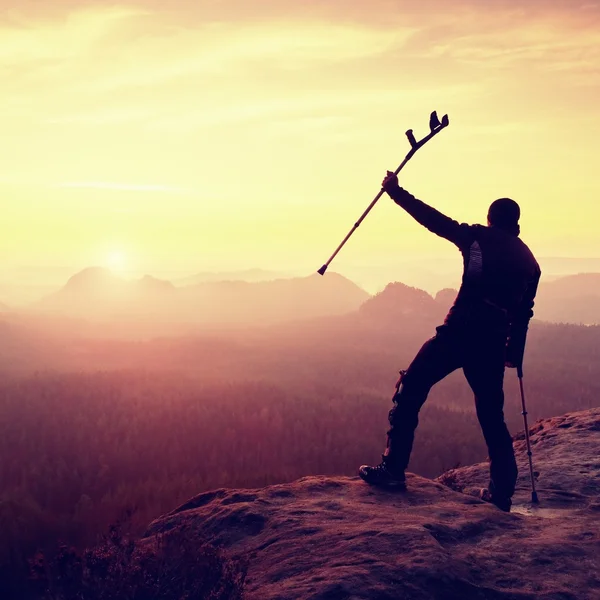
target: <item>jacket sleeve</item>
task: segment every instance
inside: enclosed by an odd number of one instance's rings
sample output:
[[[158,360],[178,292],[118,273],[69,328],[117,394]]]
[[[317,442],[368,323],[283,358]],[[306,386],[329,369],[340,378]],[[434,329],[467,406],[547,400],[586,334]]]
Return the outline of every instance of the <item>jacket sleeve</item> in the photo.
[[[460,248],[465,248],[471,245],[472,241],[471,225],[465,224],[460,224],[456,221],[448,217],[434,208],[419,200],[401,187],[398,187],[387,190],[388,194],[392,199],[418,222],[433,233],[450,241]]]
[[[541,271],[538,266],[529,282],[523,298],[517,307],[511,319],[506,354],[507,360],[518,367],[522,367],[526,339],[530,320],[533,316],[533,312],[534,302],[539,282],[541,275]]]

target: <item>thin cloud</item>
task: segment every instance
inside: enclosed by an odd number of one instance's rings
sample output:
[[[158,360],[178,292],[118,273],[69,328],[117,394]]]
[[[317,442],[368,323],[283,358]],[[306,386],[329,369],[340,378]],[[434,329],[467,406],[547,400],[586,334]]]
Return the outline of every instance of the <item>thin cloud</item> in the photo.
[[[185,191],[183,188],[166,185],[150,184],[139,184],[99,181],[78,181],[74,182],[63,182],[54,187],[76,189],[89,189],[115,191],[136,192],[169,193],[182,193]]]
[[[196,30],[179,30],[170,37],[147,38],[134,45],[125,44],[123,50],[128,59],[124,65],[114,66],[90,85],[90,89],[100,92],[129,87],[151,86],[192,77],[228,75],[233,70],[246,69],[255,70],[259,64],[262,71],[270,66],[290,70],[319,67],[383,55],[404,46],[416,30],[410,27],[384,33],[362,26],[334,25],[316,22],[269,22],[264,24],[235,26],[230,24],[201,26]]]
[[[106,8],[100,6],[92,9],[81,9],[68,14],[65,18],[57,21],[37,21],[33,18],[16,20],[9,25],[0,26],[0,58],[5,66],[17,63],[56,60],[81,57],[83,53],[124,21],[147,14],[147,12],[137,9],[117,7]]]
[[[576,72],[580,67],[585,69],[600,63],[600,19],[589,20],[583,15],[572,12],[561,15],[552,14],[532,20],[519,13],[496,15],[485,12],[467,13],[460,19],[452,19],[446,31],[437,31],[432,43],[418,54],[425,58],[440,60],[449,58],[457,63],[490,70],[500,68],[518,68],[527,69],[533,66],[546,71],[563,70],[567,64]]]
[[[476,81],[465,84],[447,85],[421,89],[384,88],[364,89],[359,87],[352,89],[323,91],[292,96],[246,98],[213,108],[210,112],[199,110],[157,118],[147,126],[148,130],[189,132],[198,129],[217,128],[224,125],[255,123],[263,129],[278,128],[286,124],[290,125],[295,129],[300,129],[308,122],[322,126],[347,123],[347,119],[362,114],[365,105],[374,110],[393,113],[400,106],[405,110],[416,110],[431,101],[432,96],[437,95],[444,98],[448,102],[467,96],[472,100],[481,95],[483,89]]]
[[[84,125],[91,126],[114,125],[148,120],[157,115],[157,110],[144,109],[138,107],[133,106],[116,109],[107,109],[100,108],[96,111],[56,116],[46,119],[44,122],[50,125]]]

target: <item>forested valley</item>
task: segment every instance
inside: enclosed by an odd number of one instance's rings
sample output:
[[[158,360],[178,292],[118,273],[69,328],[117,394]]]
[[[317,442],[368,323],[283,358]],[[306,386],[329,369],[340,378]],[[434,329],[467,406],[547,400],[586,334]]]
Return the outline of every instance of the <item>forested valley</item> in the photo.
[[[51,549],[60,540],[80,548],[90,544],[126,512],[130,512],[129,530],[138,535],[151,520],[200,492],[220,487],[257,487],[315,474],[355,476],[358,465],[378,460],[384,446],[388,415],[399,368],[404,368],[428,332],[429,323],[363,323],[353,330],[338,319],[325,328],[320,324],[298,324],[274,331],[248,332],[234,336],[153,340],[146,343],[86,341],[89,364],[76,372],[57,369],[13,372],[5,361],[0,389],[0,525],[2,532],[1,560],[5,569],[40,549]],[[530,420],[597,406],[600,390],[600,328],[534,323],[530,334],[525,378]],[[472,394],[460,372],[454,373],[435,387],[422,411],[410,471],[431,478],[454,466],[486,460],[486,450],[475,416]],[[524,428],[515,372],[507,369],[505,415],[513,435]],[[101,356],[116,357],[121,351],[133,361],[128,368],[93,369]]]

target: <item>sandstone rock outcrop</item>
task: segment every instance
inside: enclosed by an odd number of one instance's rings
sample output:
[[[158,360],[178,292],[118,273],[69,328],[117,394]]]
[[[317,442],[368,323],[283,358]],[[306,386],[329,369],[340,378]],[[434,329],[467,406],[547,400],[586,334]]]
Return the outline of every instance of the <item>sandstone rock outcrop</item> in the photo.
[[[514,513],[506,514],[472,496],[487,482],[487,463],[454,470],[433,481],[409,473],[407,492],[391,492],[370,488],[357,478],[306,477],[295,482],[253,490],[215,490],[198,496],[149,525],[146,538],[168,531],[194,531],[207,541],[249,561],[246,596],[250,599],[375,600],[479,599],[484,600],[600,600],[600,408],[537,422],[531,428],[540,504],[532,508],[526,451],[523,438],[515,441],[521,471]]]

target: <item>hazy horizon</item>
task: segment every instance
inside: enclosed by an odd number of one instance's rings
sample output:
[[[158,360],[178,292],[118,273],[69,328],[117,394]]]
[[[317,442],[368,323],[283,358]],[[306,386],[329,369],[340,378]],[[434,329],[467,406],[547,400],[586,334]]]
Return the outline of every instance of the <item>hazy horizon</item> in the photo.
[[[91,264],[77,268],[65,266],[16,266],[12,268],[0,267],[0,303],[8,304],[18,308],[40,299],[44,296],[63,287],[72,276],[91,267],[100,267],[123,279],[132,280],[148,276],[182,285],[193,279],[215,281],[232,279],[251,282],[306,277],[315,274],[317,269],[308,266],[276,270],[263,266],[245,267],[241,264],[236,268],[220,270],[215,268],[181,269],[153,269],[131,270],[103,265]],[[402,258],[393,263],[367,264],[363,263],[349,264],[341,260],[333,262],[328,272],[341,274],[370,294],[375,294],[383,290],[387,284],[397,281],[424,290],[433,295],[437,292],[448,287],[459,288],[462,271],[461,256],[450,248],[450,252],[443,256],[432,258]],[[543,257],[538,257],[543,272],[542,282],[574,274],[600,272],[600,257]]]

